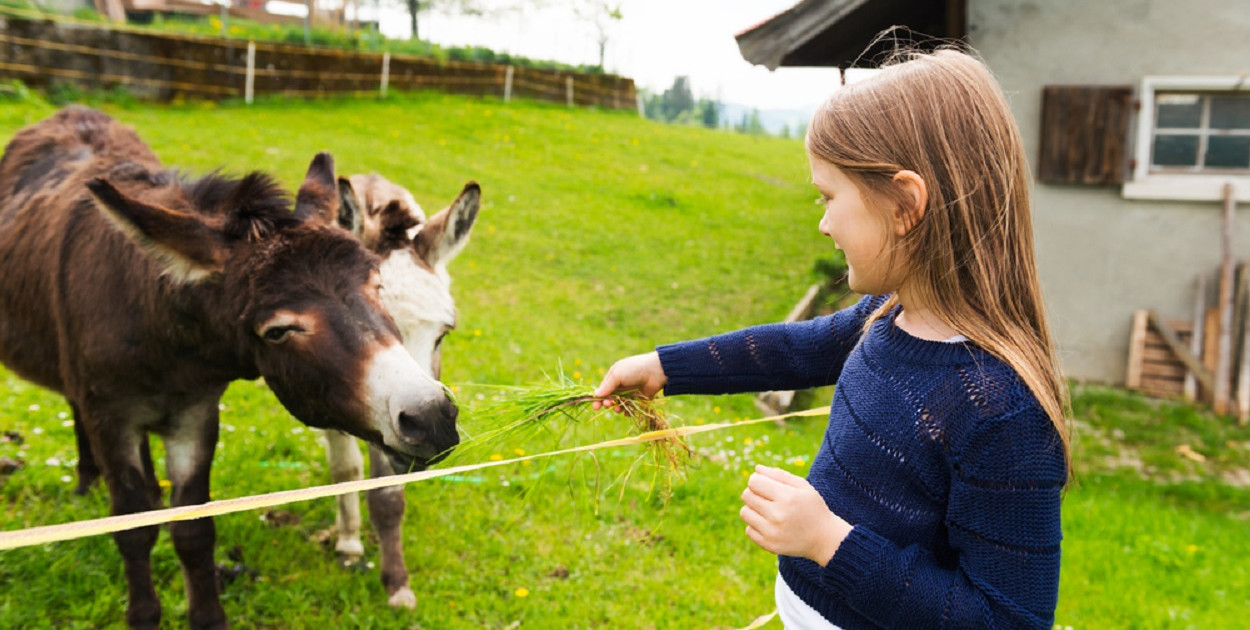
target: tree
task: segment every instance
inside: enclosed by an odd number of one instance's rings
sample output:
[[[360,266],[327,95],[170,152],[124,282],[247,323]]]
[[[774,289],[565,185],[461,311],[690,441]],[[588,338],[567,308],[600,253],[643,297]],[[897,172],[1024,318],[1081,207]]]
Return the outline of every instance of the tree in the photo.
[[[719,129],[724,121],[722,117],[722,105],[718,101],[705,97],[695,100],[691,91],[687,77],[681,76],[675,78],[672,86],[660,94],[648,92],[643,94],[643,106],[645,116],[650,119],[671,123],[698,125],[711,129]]]
[[[662,107],[666,121],[675,121],[682,113],[694,110],[695,101],[689,86],[689,79],[685,76],[678,76],[671,87],[662,94]]]
[[[736,128],[737,131],[752,135],[766,135],[766,130],[762,123],[758,108],[754,108],[748,113],[744,113],[742,120]]]
[[[720,103],[709,99],[704,98],[699,101],[700,118],[704,127],[711,129],[717,129],[720,125]]]
[[[612,23],[621,21],[623,17],[620,3],[607,0],[575,0],[574,13],[579,19],[592,23],[596,31],[598,48],[598,67],[603,71],[605,64],[605,55],[607,44],[609,40],[609,31]]]
[[[465,15],[480,16],[492,11],[483,0],[406,0],[412,33],[410,38],[415,41],[419,39],[419,13],[426,12],[436,9],[445,13],[454,13]],[[492,10],[506,10],[511,7],[504,7]]]

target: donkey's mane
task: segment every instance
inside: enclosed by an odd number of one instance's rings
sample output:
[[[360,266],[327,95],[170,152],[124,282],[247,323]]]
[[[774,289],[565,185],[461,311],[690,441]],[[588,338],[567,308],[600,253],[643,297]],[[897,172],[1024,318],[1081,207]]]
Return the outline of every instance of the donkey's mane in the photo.
[[[270,235],[301,223],[292,211],[290,195],[269,175],[256,170],[241,177],[232,177],[215,170],[197,179],[181,178],[184,191],[193,206],[226,219],[223,228],[226,237],[231,240],[260,240]]]

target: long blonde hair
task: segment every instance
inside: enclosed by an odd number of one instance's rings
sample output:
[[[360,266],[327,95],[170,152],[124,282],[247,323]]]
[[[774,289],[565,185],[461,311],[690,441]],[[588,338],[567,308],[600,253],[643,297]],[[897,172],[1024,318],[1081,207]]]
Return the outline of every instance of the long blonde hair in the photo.
[[[927,184],[928,202],[920,222],[893,245],[909,262],[909,286],[945,323],[1015,369],[1057,428],[1071,469],[1068,395],[1046,320],[1041,289],[1035,263],[1027,162],[1016,123],[1000,86],[984,63],[965,52],[944,48],[932,53],[906,53],[867,80],[844,87],[833,95],[814,116],[806,140],[808,153],[841,168],[871,197],[896,206],[913,203],[891,178],[902,169],[917,172]],[[867,326],[897,305],[897,294],[870,317]]]

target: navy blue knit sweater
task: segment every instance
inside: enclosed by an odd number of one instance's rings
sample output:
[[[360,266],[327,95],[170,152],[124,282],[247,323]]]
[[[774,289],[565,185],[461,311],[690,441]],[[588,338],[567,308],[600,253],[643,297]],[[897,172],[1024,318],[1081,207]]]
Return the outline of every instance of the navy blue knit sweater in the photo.
[[[886,298],[869,296],[842,312],[804,322],[758,326],[733,333],[656,348],[668,379],[665,394],[709,394],[806,388],[837,383],[828,427],[807,478],[834,512],[854,526],[826,568],[806,559],[780,556],[780,574],[798,596],[843,630],[867,628],[1051,628],[1057,600],[1060,565],[1060,501],[1067,474],[1063,446],[1051,421],[1013,369],[971,343],[933,342],[914,338],[894,325],[898,307],[861,335],[862,323]]]

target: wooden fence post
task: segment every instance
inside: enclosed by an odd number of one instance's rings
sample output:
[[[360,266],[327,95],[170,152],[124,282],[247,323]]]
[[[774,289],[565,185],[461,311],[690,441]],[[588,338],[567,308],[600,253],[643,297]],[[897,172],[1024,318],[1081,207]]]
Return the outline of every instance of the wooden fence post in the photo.
[[[1237,298],[1235,306],[1236,312],[1236,333],[1241,337],[1233,340],[1238,344],[1233,353],[1239,353],[1236,394],[1238,424],[1245,426],[1250,420],[1250,264],[1243,261],[1237,265]]]
[[[512,92],[514,72],[514,68],[512,65],[508,65],[505,70],[504,93],[504,100],[505,104],[510,103]]]
[[[1196,278],[1196,293],[1193,306],[1190,350],[1194,356],[1201,356],[1204,343],[1203,337],[1206,307],[1206,275],[1198,274]],[[1183,389],[1184,400],[1191,402],[1197,400],[1198,396],[1196,379],[1191,371],[1186,371]]]
[[[382,64],[380,88],[380,94],[382,98],[386,98],[387,94],[389,78],[390,52],[384,52]]]
[[[1232,349],[1232,299],[1233,287],[1232,240],[1233,222],[1235,207],[1235,191],[1232,183],[1225,183],[1223,190],[1224,210],[1221,234],[1222,254],[1219,284],[1219,331],[1216,376],[1214,387],[1214,411],[1221,416],[1228,412]]]
[[[566,88],[567,104],[570,108],[574,106],[574,82],[572,74],[566,76]]]
[[[245,94],[245,103],[250,105],[253,101],[254,95],[255,55],[255,44],[254,40],[249,40],[248,45],[246,61]]]

